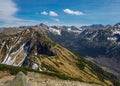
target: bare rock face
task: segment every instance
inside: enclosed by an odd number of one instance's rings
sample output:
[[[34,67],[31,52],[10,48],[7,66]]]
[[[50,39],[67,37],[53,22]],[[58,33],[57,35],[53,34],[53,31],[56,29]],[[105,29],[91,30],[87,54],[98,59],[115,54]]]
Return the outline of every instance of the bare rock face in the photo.
[[[31,86],[29,85],[28,85],[27,81],[27,77],[26,76],[23,72],[19,72],[13,80],[5,85],[3,86]]]

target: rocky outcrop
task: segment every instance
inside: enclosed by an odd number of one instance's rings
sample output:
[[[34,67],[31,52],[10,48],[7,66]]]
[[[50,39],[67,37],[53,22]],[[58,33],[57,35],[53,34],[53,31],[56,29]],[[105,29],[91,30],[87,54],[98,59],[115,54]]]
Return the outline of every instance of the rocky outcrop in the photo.
[[[27,78],[25,74],[23,72],[19,72],[13,80],[5,85],[3,86],[30,86],[27,82]]]
[[[62,80],[59,79],[54,77],[48,76],[41,74],[30,72],[29,72],[27,76],[25,75],[21,72],[19,72],[14,79],[5,85],[1,85],[1,81],[0,84],[0,86],[100,86],[102,85],[93,84],[85,83],[77,81]],[[12,78],[12,76],[10,77],[9,75],[9,78]]]
[[[31,85],[32,86],[100,86],[102,85],[95,84],[91,84],[82,82],[76,81],[62,80],[54,77],[44,75],[36,73],[29,72],[28,75],[29,80],[28,80]]]

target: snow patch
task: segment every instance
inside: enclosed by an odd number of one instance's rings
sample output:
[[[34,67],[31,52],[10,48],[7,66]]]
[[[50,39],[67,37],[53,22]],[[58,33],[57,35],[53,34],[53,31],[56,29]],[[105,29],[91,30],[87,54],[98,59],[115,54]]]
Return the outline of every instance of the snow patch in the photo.
[[[120,34],[120,29],[117,29],[112,31],[113,35],[116,34]]]
[[[32,68],[33,69],[37,70],[39,68],[37,64],[35,63],[33,63]]]
[[[7,54],[3,62],[1,63],[3,64],[12,65],[16,65],[12,63],[15,63],[15,61],[17,57],[23,49],[24,44],[20,47],[21,48],[17,50],[17,51],[10,54],[10,53]],[[10,52],[13,47],[12,46],[9,50],[9,52]],[[13,57],[11,56],[14,55],[16,56]],[[17,55],[15,55],[15,54],[16,54]]]
[[[7,60],[4,64],[11,65],[12,65],[13,61],[14,63],[14,59],[11,59],[13,58],[9,56]]]
[[[71,31],[71,28],[68,28],[68,31]]]
[[[13,46],[11,46],[8,53],[7,54],[3,62],[1,63],[4,64],[6,64],[4,63],[8,60],[10,53],[11,49],[12,51]]]
[[[82,31],[78,30],[72,30],[72,32],[80,34]]]
[[[115,37],[109,37],[106,39],[112,41],[116,42],[117,38]]]
[[[83,30],[73,30],[70,28],[66,29],[70,32],[76,33],[80,34]]]
[[[49,31],[57,35],[61,35],[61,30],[56,30],[58,29],[52,28],[50,26]]]

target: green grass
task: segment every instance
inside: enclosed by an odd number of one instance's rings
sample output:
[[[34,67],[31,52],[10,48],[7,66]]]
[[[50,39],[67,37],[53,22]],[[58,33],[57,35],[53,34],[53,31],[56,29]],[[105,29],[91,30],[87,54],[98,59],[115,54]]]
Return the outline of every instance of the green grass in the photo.
[[[10,74],[14,75],[18,73],[20,71],[21,71],[25,74],[27,74],[27,71],[22,67],[11,66],[11,65],[0,64],[0,70],[2,71],[6,71],[10,72]]]
[[[62,74],[58,72],[52,72],[54,71],[50,72],[52,71],[46,72],[42,72],[38,70],[34,70],[29,68],[23,67],[12,66],[3,64],[0,64],[0,71],[7,71],[11,73],[12,75],[16,75],[17,73],[21,71],[25,74],[27,75],[27,72],[34,72],[47,75],[59,78],[60,79],[65,80],[78,81],[83,82],[84,81],[79,78],[76,78],[68,76],[64,74]],[[97,84],[99,83],[90,82],[86,82],[84,83]],[[118,86],[120,85],[115,85]]]
[[[65,80],[69,80],[82,81],[81,79],[77,78],[73,78],[63,74],[61,74],[57,72],[41,72],[38,70],[34,70],[29,68],[23,67],[12,66],[3,64],[0,64],[0,71],[7,71],[11,73],[9,74],[15,75],[19,72],[21,71],[25,74],[27,75],[28,70],[30,72],[34,72],[38,73],[45,74],[52,76],[54,76],[61,79]]]

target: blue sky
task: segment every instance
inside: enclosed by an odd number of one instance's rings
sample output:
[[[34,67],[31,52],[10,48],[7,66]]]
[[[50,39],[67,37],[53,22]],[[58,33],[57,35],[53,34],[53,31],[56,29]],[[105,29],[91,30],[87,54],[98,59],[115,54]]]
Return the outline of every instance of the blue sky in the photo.
[[[38,24],[42,22],[49,25],[74,25],[79,26],[93,24],[105,24],[103,25],[110,24],[114,24],[118,22],[120,22],[120,0],[0,0],[0,25],[1,27],[8,26],[15,26],[30,25],[34,25]]]

